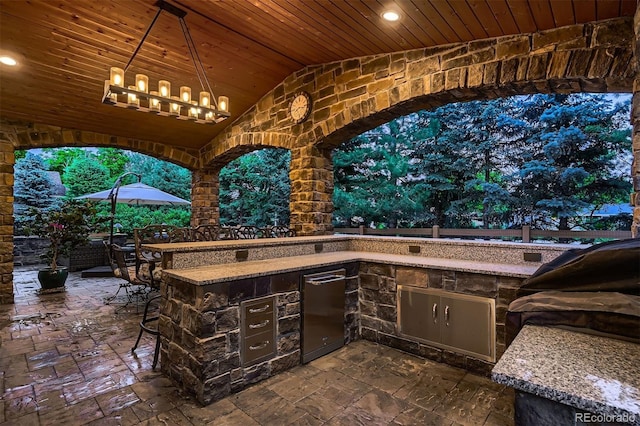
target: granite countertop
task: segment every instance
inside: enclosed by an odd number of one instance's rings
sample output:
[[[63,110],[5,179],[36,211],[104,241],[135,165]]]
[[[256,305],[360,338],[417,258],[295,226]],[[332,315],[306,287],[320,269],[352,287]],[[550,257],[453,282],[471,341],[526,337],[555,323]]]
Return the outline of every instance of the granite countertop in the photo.
[[[510,386],[516,389],[597,414],[617,416],[624,416],[636,425],[640,425],[640,345],[630,342],[554,328],[526,325],[507,349],[492,371],[492,379],[496,382]]]
[[[170,269],[163,271],[167,276],[197,285],[204,285],[238,279],[257,277],[277,273],[289,272],[307,268],[327,266],[349,262],[358,261],[393,264],[402,266],[429,267],[446,270],[480,273],[489,273],[499,275],[526,278],[535,272],[538,266],[529,266],[494,263],[426,257],[407,255],[396,255],[381,253],[345,251],[307,255],[243,262],[238,262],[184,269]]]

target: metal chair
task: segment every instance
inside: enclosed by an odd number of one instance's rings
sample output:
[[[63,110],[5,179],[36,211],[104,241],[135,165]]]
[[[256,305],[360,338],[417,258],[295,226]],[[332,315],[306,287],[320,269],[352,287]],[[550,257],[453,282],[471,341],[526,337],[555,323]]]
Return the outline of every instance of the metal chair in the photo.
[[[133,302],[134,295],[138,301],[140,296],[146,297],[146,289],[152,286],[151,273],[148,277],[142,274],[138,274],[135,264],[127,259],[128,255],[132,252],[114,244],[110,245],[106,241],[105,244],[108,255],[111,268],[115,277],[123,279],[114,295],[105,299],[105,304],[110,304],[118,295],[123,288],[127,297],[127,301],[123,307]]]
[[[237,239],[254,239],[258,238],[259,234],[259,230],[257,227],[253,226],[246,226],[242,225],[244,226],[239,226],[236,231],[237,233]]]
[[[296,231],[285,226],[278,225],[264,228],[265,237],[269,238],[296,237]]]
[[[140,331],[137,339],[131,351],[134,354],[142,337],[143,331],[155,336],[156,339],[153,362],[152,363],[152,370],[155,370],[157,364],[160,347],[160,333],[158,327],[157,328],[159,317],[159,306],[161,302],[161,295],[157,295],[149,299],[145,306],[142,320],[140,322]],[[153,310],[153,316],[149,316],[149,310],[152,305],[154,305]],[[149,323],[154,323],[156,327],[150,327]]]
[[[143,228],[134,228],[134,240],[136,260],[136,273],[139,275],[148,275],[153,287],[159,288],[159,281],[161,256],[157,253],[142,249],[142,245],[147,244],[170,243],[177,242],[192,241],[192,232],[190,228],[184,228],[171,225],[149,225]]]
[[[222,230],[219,226],[211,224],[204,224],[191,229],[191,237],[193,241],[216,241],[220,239]]]
[[[176,227],[168,225],[149,225],[144,228],[134,228],[134,236],[136,263],[136,272],[140,269],[143,264],[153,264],[162,260],[157,254],[142,249],[142,244],[148,244],[167,243],[172,242],[171,238],[175,231]]]

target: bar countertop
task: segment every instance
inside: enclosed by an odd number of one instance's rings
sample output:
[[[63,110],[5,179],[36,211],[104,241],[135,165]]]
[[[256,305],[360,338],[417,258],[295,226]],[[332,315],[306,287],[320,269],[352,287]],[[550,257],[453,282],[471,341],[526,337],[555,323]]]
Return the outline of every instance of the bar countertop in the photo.
[[[278,273],[289,272],[303,269],[342,264],[357,261],[392,264],[404,266],[422,267],[506,276],[526,278],[535,272],[538,266],[531,266],[461,260],[367,252],[341,251],[306,255],[242,262],[238,262],[182,269],[168,269],[163,271],[166,276],[196,285],[205,285],[232,280],[263,276]]]
[[[497,382],[531,394],[597,414],[622,418],[634,425],[640,425],[640,345],[630,342],[557,328],[525,325],[492,370],[492,379]]]

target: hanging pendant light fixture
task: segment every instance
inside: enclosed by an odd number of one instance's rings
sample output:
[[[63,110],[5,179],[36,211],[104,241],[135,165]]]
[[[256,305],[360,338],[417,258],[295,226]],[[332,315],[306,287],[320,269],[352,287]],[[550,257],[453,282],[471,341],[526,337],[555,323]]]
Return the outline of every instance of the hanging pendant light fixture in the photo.
[[[205,74],[205,70],[197,52],[184,18],[187,15],[185,11],[167,3],[163,0],[158,0],[155,5],[159,8],[155,16],[124,69],[111,66],[109,80],[105,80],[105,88],[102,102],[111,105],[164,116],[171,116],[184,120],[188,120],[202,124],[218,123],[230,117],[228,96],[221,96],[216,100]],[[140,49],[162,11],[166,11],[178,18],[202,89],[199,93],[199,100],[192,100],[192,92],[190,86],[180,86],[179,96],[171,96],[171,83],[166,80],[159,80],[157,90],[150,90],[148,76],[141,74],[135,74],[135,85],[125,85],[125,73]]]

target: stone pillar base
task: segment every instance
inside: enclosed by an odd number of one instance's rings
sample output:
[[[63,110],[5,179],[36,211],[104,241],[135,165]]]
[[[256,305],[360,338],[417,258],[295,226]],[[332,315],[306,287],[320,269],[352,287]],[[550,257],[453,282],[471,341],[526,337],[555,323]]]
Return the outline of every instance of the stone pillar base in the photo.
[[[191,207],[191,226],[195,227],[206,224],[219,224],[220,219],[219,204],[219,169],[203,169],[192,172]]]
[[[290,179],[291,183],[290,210],[290,227],[295,230],[298,236],[302,236],[331,234],[333,230],[332,220],[333,206],[332,200],[333,192],[333,168],[330,149],[320,149],[314,145],[300,148],[296,148],[291,151]]]
[[[13,280],[13,227],[14,223],[13,216],[13,184],[14,178],[13,174],[14,156],[14,149],[12,143],[6,140],[0,140],[0,180],[2,184],[0,187],[0,304],[14,303]]]

